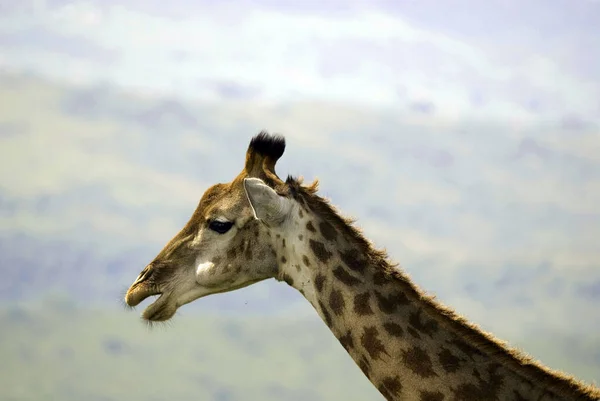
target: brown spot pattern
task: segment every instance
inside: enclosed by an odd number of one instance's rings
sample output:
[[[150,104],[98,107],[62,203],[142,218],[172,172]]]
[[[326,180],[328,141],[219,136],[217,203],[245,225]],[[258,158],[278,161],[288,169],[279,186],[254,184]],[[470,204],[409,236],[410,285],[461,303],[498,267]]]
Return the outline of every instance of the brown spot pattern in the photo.
[[[318,292],[322,292],[324,284],[326,277],[321,273],[317,273],[317,274],[314,280],[315,284],[315,288],[316,288]]]
[[[343,312],[345,306],[345,302],[341,292],[339,290],[333,289],[330,294],[329,300],[329,304],[331,308],[331,309],[335,315],[340,316]]]
[[[320,301],[318,303],[322,313],[325,321],[328,326],[328,327],[332,327],[332,321],[331,316],[325,305]]]
[[[319,225],[319,230],[320,228],[321,233],[326,240],[332,241],[336,239],[338,234],[333,225],[326,221],[322,221]]]
[[[372,293],[367,292],[359,294],[354,297],[354,310],[356,314],[360,316],[371,315],[373,314],[373,310],[372,310],[369,302],[371,294]]]
[[[443,401],[445,397],[442,393],[438,391],[434,392],[426,391],[421,391],[420,397],[420,401]]]
[[[392,377],[385,378],[382,382],[378,387],[378,389],[384,397],[388,400],[395,400],[398,396],[402,388],[400,380],[398,376]]]
[[[306,227],[309,231],[314,233],[315,231],[316,233],[316,230],[314,226],[310,220],[306,225]]]
[[[363,356],[360,360],[358,365],[361,370],[366,377],[370,377],[370,364],[368,360]]]
[[[404,351],[402,356],[404,362],[408,368],[416,374],[423,378],[431,377],[436,375],[433,369],[433,365],[431,359],[427,353],[420,347],[416,346]]]
[[[389,355],[386,350],[383,344],[379,338],[379,333],[376,327],[370,326],[372,327],[365,327],[364,331],[361,337],[361,344],[367,352],[372,359],[379,359],[381,354]]]
[[[399,324],[392,322],[388,322],[383,325],[384,328],[386,332],[392,336],[400,338],[401,337],[403,337],[404,333],[403,329],[402,328]]]
[[[353,339],[351,333],[351,331],[348,331],[345,335],[340,337],[339,340],[342,346],[348,351],[353,348],[354,348],[354,344]]]
[[[304,238],[302,234],[300,234],[299,233],[298,238],[301,242],[303,239]]]
[[[482,380],[479,376],[477,385],[470,383],[465,383],[458,386],[453,390],[456,401],[490,400],[499,400],[498,394],[503,385],[503,380],[501,375],[497,371],[501,365],[497,364],[491,364],[488,368],[489,380]]]
[[[361,281],[348,273],[347,271],[340,266],[338,266],[333,272],[335,277],[340,281],[346,285],[351,287],[356,285],[360,283]]]
[[[321,242],[310,239],[309,242],[311,249],[314,254],[321,262],[325,263],[331,258],[332,254],[326,249],[324,244]]]
[[[474,356],[477,355],[482,355],[482,353],[474,347],[468,344],[464,341],[460,339],[456,339],[454,340],[448,342],[448,343],[454,346],[465,354],[470,358],[473,360]]]
[[[227,257],[228,259],[232,259],[235,258],[237,253],[236,248],[237,247],[233,246],[227,252]]]
[[[375,291],[375,297],[376,295],[378,305],[381,311],[385,313],[390,314],[395,312],[399,306],[408,304],[409,303],[408,299],[404,293],[400,292],[394,292],[387,296],[384,295],[377,291]]]
[[[283,277],[283,279],[288,285],[293,286],[294,281],[292,277],[287,274],[284,274]]]
[[[342,260],[350,269],[354,271],[359,273],[363,273],[367,264],[362,260],[360,260],[360,256],[359,252],[355,249],[351,249],[344,252],[339,253]]]
[[[442,349],[438,356],[441,365],[444,370],[449,373],[454,373],[459,369],[461,364],[464,360],[454,355],[451,351],[446,348],[442,348]]]
[[[420,340],[421,338],[420,334],[412,327],[410,326],[408,327],[407,328],[407,332],[414,338]]]
[[[285,256],[283,256],[281,257],[281,261],[284,265],[287,261],[287,260]]]
[[[432,337],[438,330],[438,324],[436,321],[432,320],[427,321],[426,319],[422,319],[421,315],[422,311],[418,310],[409,314],[409,324],[413,326],[418,332],[423,333]]]
[[[302,258],[302,260],[305,266],[309,267],[310,266],[310,262],[308,257],[305,255],[303,255]]]
[[[378,271],[373,274],[373,283],[376,285],[382,285],[389,282],[389,280],[384,272]]]

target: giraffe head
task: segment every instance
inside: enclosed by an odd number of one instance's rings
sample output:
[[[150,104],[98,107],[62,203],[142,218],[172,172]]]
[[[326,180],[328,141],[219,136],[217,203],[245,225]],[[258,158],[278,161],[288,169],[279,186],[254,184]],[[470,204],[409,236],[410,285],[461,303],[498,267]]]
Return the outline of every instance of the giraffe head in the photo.
[[[275,173],[275,162],[284,154],[285,140],[280,136],[270,136],[263,131],[251,140],[246,156],[245,166],[241,173],[230,183],[214,185],[205,192],[191,218],[185,226],[142,271],[126,293],[125,300],[129,306],[135,306],[150,296],[159,295],[158,299],[143,311],[143,318],[149,321],[162,321],[170,319],[179,307],[207,295],[235,290],[272,277],[277,277],[278,264],[273,231],[286,225],[295,202],[285,195],[286,185]]]

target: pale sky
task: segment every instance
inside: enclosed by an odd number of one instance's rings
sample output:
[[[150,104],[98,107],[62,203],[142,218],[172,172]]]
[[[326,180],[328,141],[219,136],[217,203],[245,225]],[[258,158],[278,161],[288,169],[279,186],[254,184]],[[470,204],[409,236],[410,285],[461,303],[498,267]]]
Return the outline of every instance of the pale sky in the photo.
[[[484,120],[495,119],[527,121],[571,119],[599,121],[600,111],[600,2],[587,0],[473,1],[460,0],[441,2],[435,0],[302,2],[302,6],[276,1],[214,3],[180,0],[161,5],[155,1],[38,1],[37,13],[27,12],[26,4],[0,18],[0,61],[5,67],[24,68],[79,82],[106,81],[129,87],[206,99],[239,99],[272,102],[314,99],[416,110],[452,119],[467,117]]]
[[[2,160],[13,168],[0,170],[0,188],[7,204],[21,205],[18,213],[0,215],[3,230],[55,233],[74,232],[89,215],[85,206],[95,207],[90,227],[115,238],[139,230],[139,239],[157,245],[171,237],[192,211],[201,191],[217,180],[230,179],[238,172],[249,137],[264,128],[287,135],[290,144],[277,171],[321,179],[322,192],[346,213],[353,215],[378,246],[386,247],[419,284],[487,328],[509,335],[532,326],[591,333],[600,329],[597,306],[600,301],[600,129],[600,2],[579,0],[484,1],[448,0],[304,2],[294,8],[281,1],[219,2],[186,0],[166,1],[50,1],[22,2],[0,1],[0,72],[28,72],[60,82],[84,85],[108,84],[133,91],[132,106],[161,111],[157,98],[168,95],[184,104],[194,123],[174,129],[169,138],[125,107],[116,111],[105,104],[82,104],[107,120],[75,121],[65,108],[67,93],[45,87],[18,89],[0,109],[0,120],[29,127],[28,135],[0,135]],[[83,194],[87,204],[64,211],[61,219],[28,206],[38,195],[62,193],[70,206]],[[88,193],[90,188],[105,190],[116,212]],[[148,203],[143,211],[135,206],[141,197]],[[85,178],[73,165],[87,165]],[[118,103],[121,95],[112,95],[109,101]]]

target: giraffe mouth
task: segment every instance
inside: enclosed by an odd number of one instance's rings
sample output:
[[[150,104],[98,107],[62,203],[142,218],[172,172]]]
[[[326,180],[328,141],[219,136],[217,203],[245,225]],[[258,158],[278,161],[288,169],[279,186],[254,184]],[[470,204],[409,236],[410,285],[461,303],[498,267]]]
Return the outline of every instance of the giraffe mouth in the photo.
[[[168,285],[161,286],[143,279],[138,279],[128,290],[125,296],[125,301],[128,306],[135,307],[145,300],[151,297],[157,297],[143,310],[141,318],[149,322],[158,322],[168,320],[172,318],[180,307],[200,298],[213,294],[227,292],[242,288],[262,280],[262,279],[253,280],[235,285],[230,285],[225,288],[201,286],[195,282],[189,286],[181,285],[175,287]]]
[[[142,314],[142,318],[147,321],[156,322],[169,320],[175,313],[177,309],[177,305],[171,302],[170,301],[170,294],[163,293],[159,293],[157,298],[149,305],[145,309]]]
[[[128,290],[125,296],[125,301],[128,306],[135,307],[145,300],[151,297],[156,297],[153,302],[146,307],[142,314],[142,319],[149,321],[164,321],[170,319],[176,312],[177,306],[170,302],[170,293],[163,292],[157,286],[141,281],[133,284]]]

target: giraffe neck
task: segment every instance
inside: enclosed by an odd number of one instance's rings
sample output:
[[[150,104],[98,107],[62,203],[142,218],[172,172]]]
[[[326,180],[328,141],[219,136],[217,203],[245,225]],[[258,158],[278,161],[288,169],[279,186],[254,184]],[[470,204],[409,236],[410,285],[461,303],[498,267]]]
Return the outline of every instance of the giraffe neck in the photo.
[[[277,252],[281,260],[279,278],[300,291],[312,305],[345,349],[376,388],[389,400],[411,400],[434,401],[459,400],[600,400],[600,393],[556,372],[551,371],[508,348],[421,292],[401,271],[388,262],[384,253],[376,250],[348,223],[336,214],[327,203],[310,205],[304,204],[295,211],[298,217],[278,242]]]

